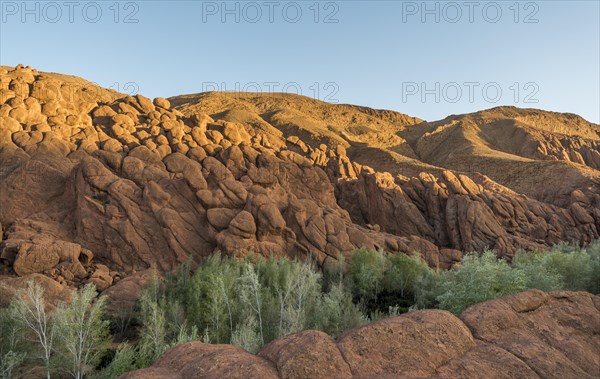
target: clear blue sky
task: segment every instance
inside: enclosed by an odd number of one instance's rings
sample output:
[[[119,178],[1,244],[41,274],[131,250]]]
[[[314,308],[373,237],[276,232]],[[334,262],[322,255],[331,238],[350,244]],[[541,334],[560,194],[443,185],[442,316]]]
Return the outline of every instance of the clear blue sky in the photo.
[[[149,97],[194,93],[215,88],[209,83],[223,83],[226,90],[246,89],[267,91],[271,89],[298,92],[321,99],[396,110],[429,120],[501,105],[512,105],[576,113],[594,122],[600,122],[600,12],[599,1],[556,1],[518,2],[515,8],[515,1],[480,2],[468,7],[465,2],[429,1],[425,10],[422,2],[384,1],[290,2],[286,1],[228,2],[226,6],[233,13],[226,13],[222,1],[153,1],[119,2],[115,8],[115,1],[79,2],[71,8],[63,3],[31,2],[23,10],[22,1],[1,1],[0,64],[5,65],[27,64],[42,70],[78,75],[104,86],[126,91],[136,90]],[[136,84],[125,88],[126,82]],[[423,90],[429,90],[423,99]]]

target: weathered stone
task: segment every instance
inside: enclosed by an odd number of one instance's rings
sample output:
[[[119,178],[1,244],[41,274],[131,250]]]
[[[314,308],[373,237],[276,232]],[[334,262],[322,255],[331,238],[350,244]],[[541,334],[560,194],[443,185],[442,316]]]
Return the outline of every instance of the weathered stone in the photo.
[[[169,109],[170,107],[170,102],[164,98],[158,97],[159,98],[155,98],[153,102],[155,106],[160,107],[165,109]]]
[[[230,224],[234,217],[239,213],[237,210],[224,208],[214,208],[207,211],[207,217],[210,224],[217,229],[221,230],[227,228]]]
[[[251,354],[240,348],[229,345],[213,345],[195,341],[178,346],[164,354],[155,362],[151,368],[141,372],[124,375],[122,379],[134,378],[138,379],[157,374],[162,375],[161,371],[156,372],[157,368],[169,370],[169,377],[193,378],[200,377],[210,379],[230,378],[235,379],[256,378],[275,379],[279,377],[274,367],[264,359]]]
[[[256,225],[253,217],[250,212],[244,211],[240,211],[231,221],[228,228],[232,234],[236,235],[242,238],[253,238],[256,232]]]
[[[280,377],[293,379],[298,378],[352,378],[352,372],[337,347],[334,340],[325,333],[317,331],[305,331],[289,335],[276,340],[262,348],[258,355],[272,362],[276,366]]]

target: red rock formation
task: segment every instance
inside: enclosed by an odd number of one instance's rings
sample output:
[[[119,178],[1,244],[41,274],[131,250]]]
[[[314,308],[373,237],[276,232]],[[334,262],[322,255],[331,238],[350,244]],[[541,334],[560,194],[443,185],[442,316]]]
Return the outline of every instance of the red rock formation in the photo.
[[[121,377],[130,379],[191,378],[219,379],[224,378],[239,379],[254,378],[275,379],[279,377],[275,368],[269,362],[238,347],[227,345],[213,345],[195,341],[175,347],[164,354],[154,363],[153,367],[136,371]]]
[[[523,145],[523,157],[511,156],[512,169],[499,165],[508,153],[498,150],[491,163],[487,150],[481,150],[481,133],[497,134],[486,119],[511,118],[534,125],[545,138],[566,128],[584,159],[586,149],[597,153],[598,127],[576,118],[531,111],[518,111],[460,121],[450,120],[431,124],[394,112],[342,105],[336,106],[297,96],[277,96],[209,94],[150,100],[140,95],[133,97],[103,89],[81,79],[19,67],[0,69],[0,222],[4,230],[0,247],[0,271],[17,275],[43,274],[68,285],[91,281],[105,290],[130,273],[154,267],[167,272],[191,257],[194,261],[217,251],[239,257],[251,250],[263,255],[312,257],[319,265],[362,246],[397,253],[420,252],[432,267],[448,268],[460,259],[463,251],[493,248],[508,258],[519,248],[546,248],[565,239],[586,243],[600,235],[600,198],[597,181],[600,175],[591,162],[588,166],[532,160],[529,145]],[[553,180],[552,191],[544,194],[518,182],[531,177],[531,170],[544,166],[544,179],[557,172],[569,180]],[[494,169],[465,172],[454,171],[467,159]],[[569,150],[574,160],[582,161],[573,150]],[[540,132],[539,124],[553,130]]]

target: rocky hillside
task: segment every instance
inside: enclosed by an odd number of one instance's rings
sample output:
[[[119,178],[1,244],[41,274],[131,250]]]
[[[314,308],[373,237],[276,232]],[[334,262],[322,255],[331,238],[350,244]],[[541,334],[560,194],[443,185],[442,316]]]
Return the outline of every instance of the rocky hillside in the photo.
[[[417,311],[380,321],[346,332],[336,340],[319,331],[305,331],[283,337],[268,344],[256,356],[232,345],[214,345],[192,342],[175,347],[158,359],[152,367],[128,373],[121,379],[226,378],[481,378],[487,379],[498,378],[598,378],[600,374],[600,297],[582,292],[560,292],[547,294],[538,290],[531,290],[516,295],[482,303],[468,309],[458,318],[446,311],[431,310]]]
[[[218,251],[238,257],[252,251],[265,255],[309,257],[322,265],[361,246],[398,253],[420,252],[432,267],[448,267],[460,259],[464,251],[494,248],[500,255],[511,257],[518,248],[545,248],[562,241],[586,243],[600,235],[600,127],[573,115],[512,108],[499,108],[431,123],[395,112],[347,105],[334,105],[295,95],[210,93],[151,100],[141,95],[129,96],[101,88],[79,78],[36,71],[28,67],[0,67],[0,274],[24,277],[40,273],[67,285],[93,281],[102,291],[130,273],[153,266],[165,271],[191,258],[195,260]]]

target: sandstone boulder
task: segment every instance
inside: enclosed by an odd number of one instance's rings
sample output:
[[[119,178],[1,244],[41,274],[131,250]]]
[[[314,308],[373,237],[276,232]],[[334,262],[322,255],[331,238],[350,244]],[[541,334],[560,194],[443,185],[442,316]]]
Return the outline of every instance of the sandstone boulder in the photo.
[[[469,330],[457,317],[446,311],[438,311],[428,310],[412,312],[402,316],[383,320],[344,333],[338,340],[338,346],[355,376],[362,377],[374,376],[391,377],[425,377],[433,375],[438,367],[455,358],[462,356],[475,346],[475,342]]]
[[[148,371],[135,372],[122,376],[121,379],[136,378],[149,378],[154,374],[158,374],[165,378],[212,378],[216,379],[227,378],[237,379],[254,378],[274,379],[278,377],[277,372],[273,366],[264,359],[248,353],[240,348],[229,345],[212,345],[199,342],[190,342],[171,349],[160,357]]]
[[[299,333],[286,336],[276,340],[262,348],[258,355],[272,362],[276,367],[280,377],[292,379],[299,378],[351,378],[353,373],[331,337],[320,331],[304,331]]]
[[[170,102],[164,98],[158,97],[159,98],[155,98],[153,102],[155,106],[160,107],[164,109],[169,109],[170,107]]]
[[[548,294],[538,290],[530,290],[519,294],[476,305],[464,311],[460,317],[471,330],[475,338],[487,342],[516,356],[542,378],[595,378],[600,372],[600,337],[600,310],[597,306],[599,297],[583,292],[556,292]]]
[[[252,214],[246,211],[242,211],[235,216],[231,221],[228,228],[231,233],[242,238],[253,238],[256,232],[256,225]]]

